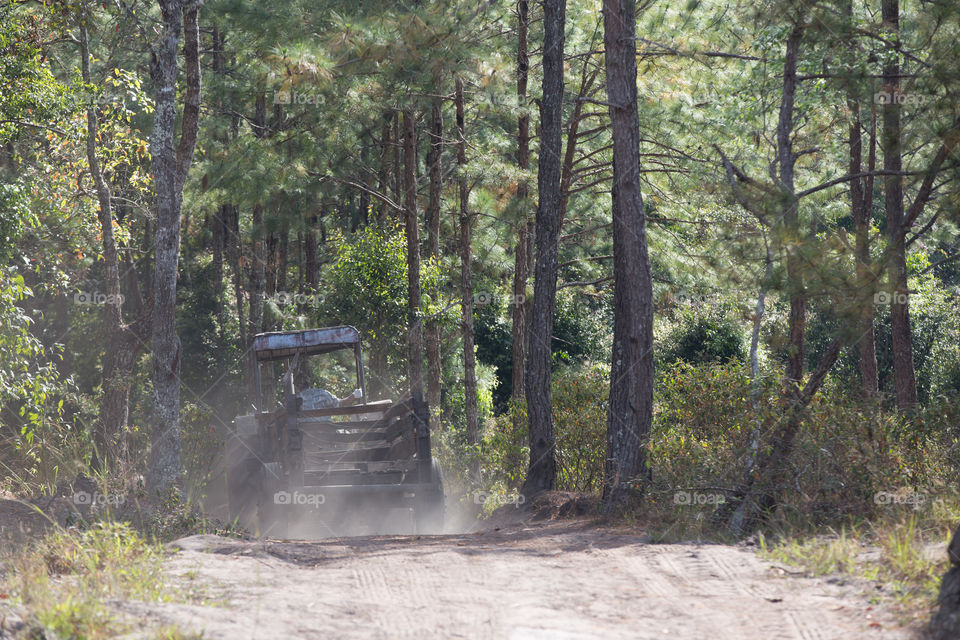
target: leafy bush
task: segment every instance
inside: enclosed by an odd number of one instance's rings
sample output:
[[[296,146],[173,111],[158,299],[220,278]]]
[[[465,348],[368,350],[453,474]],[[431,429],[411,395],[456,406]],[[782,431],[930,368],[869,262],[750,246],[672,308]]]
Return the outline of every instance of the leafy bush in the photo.
[[[863,403],[830,383],[807,407],[788,470],[789,486],[783,487],[780,521],[805,527],[842,523],[850,518],[869,517],[885,506],[876,496],[914,490],[931,496],[948,494],[960,464],[960,401],[944,397],[927,405],[915,417],[903,417]],[[703,526],[709,522],[709,510],[718,507],[739,485],[754,453],[767,447],[783,413],[777,375],[765,376],[754,386],[744,365],[735,362],[694,365],[681,361],[659,371],[655,391],[655,411],[649,455],[653,478],[645,501],[652,519],[661,514],[679,527],[687,517]],[[554,373],[553,390],[558,466],[557,489],[595,493],[602,488],[608,385],[608,372],[605,366],[560,367]],[[486,423],[481,454],[484,490],[515,491],[522,482],[528,462],[526,413],[522,404]],[[677,492],[704,492],[718,497],[707,504],[676,508]]]
[[[609,377],[609,366],[585,364],[578,366],[560,366],[555,369],[552,381],[552,388],[557,455],[557,490],[593,492],[601,490],[605,447],[606,419]],[[510,405],[509,411],[488,421],[484,430],[482,453],[482,467],[485,489],[516,491],[523,481],[529,460],[526,407],[524,403]]]
[[[113,637],[124,628],[107,610],[106,601],[116,598],[134,598],[146,601],[168,600],[172,596],[164,591],[164,578],[161,565],[162,551],[159,545],[148,542],[125,523],[99,522],[86,531],[55,529],[29,548],[10,559],[12,575],[8,576],[13,594],[26,608],[28,623],[38,631],[37,637],[46,637],[44,631],[53,632],[56,637],[87,638],[93,639]]]
[[[903,417],[866,405],[834,385],[829,385],[813,400],[804,416],[789,468],[790,484],[781,488],[783,501],[777,517],[794,525],[808,526],[841,523],[852,517],[869,517],[882,507],[876,496],[912,490],[933,496],[948,493],[960,463],[958,458],[956,422],[960,403],[946,399],[925,408],[914,418]],[[657,404],[651,446],[653,482],[647,503],[656,510],[673,510],[676,491],[717,492],[725,496],[739,485],[753,452],[754,432],[757,428],[759,450],[769,445],[769,439],[782,416],[775,377],[762,382],[755,405],[750,399],[751,382],[744,368],[738,364],[692,366],[680,363],[660,375],[657,387]],[[703,509],[691,508],[690,515],[705,521]]]
[[[913,356],[916,373],[918,396],[921,403],[926,403],[937,396],[960,396],[960,299],[931,273],[910,277],[910,317],[913,345]],[[805,359],[808,369],[815,367],[832,340],[837,328],[851,320],[836,316],[831,306],[811,307],[808,327]],[[874,308],[874,328],[878,369],[879,389],[890,398],[894,398],[893,360],[889,305],[877,304]],[[857,349],[855,345],[844,350],[831,374],[841,387],[852,390],[859,388],[860,381]],[[929,265],[929,260],[924,253],[910,255],[909,266],[911,271],[920,272]]]
[[[658,360],[667,365],[680,361],[694,364],[723,363],[733,360],[742,361],[747,357],[742,328],[725,313],[721,307],[695,307],[682,310],[678,320],[658,349]]]
[[[57,455],[72,448],[79,434],[61,421],[65,392],[70,390],[71,383],[62,379],[51,360],[60,354],[49,352],[31,330],[33,319],[20,305],[32,295],[22,276],[6,267],[0,270],[0,441],[4,444],[5,467],[17,469],[24,473],[20,480],[28,483],[33,479],[48,485],[55,485],[58,462],[65,462],[70,456]]]
[[[606,431],[609,389],[609,365],[585,365],[580,367],[559,367],[552,379],[553,412],[557,439],[557,489],[579,492],[598,492],[602,491],[606,440]]]
[[[330,240],[334,250],[334,259],[325,279],[318,311],[318,321],[328,325],[350,324],[360,330],[369,355],[368,366],[373,395],[396,396],[396,390],[404,388],[406,366],[407,286],[406,239],[402,228],[389,229],[371,225],[360,229],[350,236],[338,231]],[[433,261],[423,261],[421,265],[421,315],[437,315],[441,322],[453,323],[458,306],[448,306],[440,290],[442,275],[439,265]],[[290,325],[284,328],[304,328]]]

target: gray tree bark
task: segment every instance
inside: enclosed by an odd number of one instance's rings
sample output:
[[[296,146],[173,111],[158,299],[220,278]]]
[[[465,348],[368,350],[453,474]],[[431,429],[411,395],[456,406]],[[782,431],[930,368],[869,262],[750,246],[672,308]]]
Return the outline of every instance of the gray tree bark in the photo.
[[[857,344],[859,370],[861,379],[861,392],[864,398],[874,398],[878,392],[878,372],[874,328],[874,297],[868,293],[874,290],[874,280],[870,250],[870,237],[873,178],[853,178],[850,185],[851,210],[855,234],[855,253],[858,287],[863,294],[859,307],[858,332],[859,340]],[[851,95],[848,99],[848,107],[851,113],[851,121],[849,129],[850,175],[857,175],[863,171],[862,152],[862,126],[860,102]],[[868,156],[868,171],[873,171],[875,156],[875,137],[872,126]]]
[[[154,396],[156,413],[154,422],[147,485],[151,490],[162,490],[178,480],[181,474],[179,417],[181,344],[176,332],[175,316],[183,188],[193,156],[199,124],[201,81],[198,17],[200,1],[158,0],[161,12],[160,40],[151,52],[150,70],[155,89],[154,125],[150,144],[156,200],[156,218],[152,331]],[[184,42],[184,65],[186,84],[180,136],[176,146],[174,142],[177,116],[176,83],[178,69],[177,50],[182,34]]]
[[[640,187],[639,134],[636,53],[636,17],[634,0],[603,0],[603,11],[607,92],[613,142],[613,176],[612,199],[614,272],[614,324],[606,444],[607,448],[604,483],[604,504],[607,512],[629,504],[638,480],[648,481],[650,476],[645,454],[653,416],[653,294],[645,227],[645,211]]]
[[[255,372],[256,362],[254,353],[250,349],[254,336],[263,330],[263,318],[266,264],[266,250],[263,235],[263,207],[259,204],[255,204],[252,211],[253,234],[249,280],[249,302],[248,329],[247,333],[249,344],[244,345],[244,350],[247,354],[247,385],[249,392],[249,397],[254,397],[256,390]]]
[[[442,115],[442,98],[434,98],[432,105],[428,161],[429,177],[429,196],[426,214],[426,222],[428,234],[427,251],[428,257],[436,261],[440,256],[440,228],[442,181],[443,120]],[[427,380],[427,400],[432,413],[437,416],[441,410],[441,329],[437,318],[431,317],[426,324]]]
[[[407,342],[408,360],[408,380],[410,393],[422,397],[423,393],[423,330],[421,312],[420,263],[419,248],[419,230],[417,209],[416,156],[416,136],[414,115],[412,109],[405,109],[402,114],[404,163],[403,168],[403,188],[407,246],[408,284],[408,338]]]
[[[96,450],[92,467],[102,470],[124,459],[127,453],[125,430],[129,414],[129,400],[134,362],[149,329],[149,316],[142,312],[130,326],[124,324],[122,311],[123,299],[121,288],[118,248],[113,228],[112,191],[101,168],[97,152],[97,141],[99,137],[99,125],[97,107],[92,105],[87,110],[86,150],[89,170],[94,183],[99,205],[98,216],[102,240],[106,302],[104,306],[104,327],[106,342],[102,365],[102,390],[99,415],[94,439]],[[81,74],[84,82],[91,83],[89,40],[85,19],[80,25]],[[135,272],[130,281],[133,286],[139,287]]]
[[[891,335],[893,356],[895,396],[898,408],[904,410],[912,408],[917,403],[917,389],[912,350],[912,335],[909,316],[909,293],[907,282],[905,237],[899,233],[904,223],[903,176],[888,174],[884,176],[884,198],[888,239],[890,246],[887,268],[891,294],[890,307]],[[881,13],[884,26],[892,33],[893,41],[882,70],[884,93],[891,98],[881,106],[883,127],[881,141],[884,169],[889,172],[902,172],[901,114],[899,102],[896,98],[900,90],[899,39],[899,0],[881,0]]]
[[[530,275],[532,224],[528,211],[529,187],[524,178],[518,182],[516,195],[520,212],[517,218],[517,241],[515,247],[515,263],[512,287],[512,378],[511,399],[515,402],[523,401],[525,393],[525,375],[527,340],[527,322],[531,304],[527,299],[527,285]],[[517,152],[516,156],[518,168],[525,172],[530,168],[530,148],[529,114],[525,111],[527,104],[527,89],[529,69],[528,47],[529,3],[525,0],[520,0],[517,4],[518,25],[517,66],[517,88],[518,104],[521,110],[518,119]]]
[[[391,111],[385,110],[382,116],[382,121],[380,143],[380,162],[378,174],[378,184],[380,193],[387,195],[389,191],[391,183],[390,178],[390,160],[392,153],[391,128],[393,117]],[[383,223],[386,219],[388,207],[387,203],[381,200],[378,206],[376,219],[379,223]]]
[[[465,172],[467,160],[466,154],[463,81],[457,76],[455,83],[455,107],[456,111],[458,183],[459,197],[459,247],[461,267],[461,309],[462,315],[461,328],[464,368],[465,412],[468,445],[477,445],[479,432],[477,398],[475,349],[474,338],[472,267],[471,263],[472,221],[469,209],[469,185]],[[471,472],[476,480],[478,464],[474,460],[471,465]]]
[[[529,497],[541,491],[554,489],[556,480],[556,451],[551,392],[552,350],[552,335],[555,308],[562,193],[560,188],[562,159],[561,149],[565,22],[566,0],[544,0],[544,24],[542,98],[540,108],[540,146],[538,164],[538,201],[535,231],[535,274],[534,295],[529,332],[525,390],[527,403],[530,455],[529,467],[522,491]]]

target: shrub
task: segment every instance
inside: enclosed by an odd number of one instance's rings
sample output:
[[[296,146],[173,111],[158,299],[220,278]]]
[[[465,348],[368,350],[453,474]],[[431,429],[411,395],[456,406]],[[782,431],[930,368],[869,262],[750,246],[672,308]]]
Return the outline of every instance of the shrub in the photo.
[[[742,328],[719,307],[710,307],[706,309],[697,307],[683,310],[676,325],[671,329],[660,347],[658,360],[667,365],[680,361],[692,364],[723,363],[733,360],[742,361],[747,357]]]
[[[960,463],[960,401],[942,396],[911,417],[889,412],[844,393],[842,386],[828,383],[807,407],[787,470],[788,485],[779,487],[782,500],[773,527],[809,528],[837,525],[902,507],[897,499],[883,500],[884,496],[921,493],[931,499],[950,495]],[[778,375],[763,376],[754,386],[744,365],[735,362],[694,365],[681,361],[659,370],[655,392],[655,409],[649,456],[653,480],[646,493],[645,514],[652,519],[663,518],[678,528],[708,526],[711,513],[738,488],[751,460],[768,445],[783,415]],[[553,378],[554,417],[556,428],[558,472],[557,489],[593,493],[602,489],[609,370],[604,366],[558,367]],[[514,492],[521,484],[528,464],[527,427],[525,409],[521,404],[485,424],[481,454],[484,490]],[[705,504],[675,505],[678,492],[700,492],[716,497]]]
[[[810,527],[847,522],[850,518],[870,517],[886,505],[877,496],[915,491],[931,496],[948,494],[958,468],[956,418],[960,403],[945,400],[911,418],[884,411],[843,393],[836,385],[829,385],[811,402],[801,424],[788,471],[789,484],[782,487],[778,522],[796,527]],[[740,482],[753,454],[753,435],[757,429],[759,451],[769,445],[769,439],[782,416],[775,377],[762,382],[756,404],[750,401],[751,383],[744,369],[737,364],[692,366],[680,363],[660,375],[657,388],[657,405],[651,443],[652,484],[647,503],[656,510],[675,510],[672,503],[677,490],[712,492],[729,495]],[[691,515],[705,521],[702,508],[689,510]]]
[[[557,442],[557,489],[578,492],[598,492],[602,490],[605,453],[607,412],[609,389],[609,365],[585,365],[581,367],[560,367],[554,375],[552,382],[553,410]]]
[[[584,364],[579,366],[559,366],[555,368],[552,381],[552,389],[557,456],[557,490],[592,492],[601,490],[604,457],[609,371],[608,365]],[[524,403],[510,405],[509,411],[487,422],[484,431],[482,453],[482,467],[485,489],[514,491],[520,487],[526,473],[529,457],[526,408]]]
[[[9,559],[13,571],[9,579],[13,594],[26,608],[30,625],[38,630],[38,637],[46,637],[46,630],[58,637],[87,638],[91,639],[113,637],[125,626],[111,616],[106,607],[107,600],[118,598],[132,598],[148,601],[167,600],[172,596],[164,591],[164,579],[161,566],[162,552],[159,545],[148,542],[126,524],[115,522],[99,522],[86,531],[55,529],[28,549]]]

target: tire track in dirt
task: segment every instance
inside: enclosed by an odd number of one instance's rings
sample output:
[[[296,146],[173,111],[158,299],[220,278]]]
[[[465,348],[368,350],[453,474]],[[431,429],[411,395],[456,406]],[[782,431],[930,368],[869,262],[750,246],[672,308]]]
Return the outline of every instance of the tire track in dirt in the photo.
[[[878,621],[887,625],[893,617],[875,606],[867,619],[868,601],[853,591],[815,579],[773,576],[768,564],[746,550],[717,545],[681,544],[651,545],[638,535],[569,521],[461,535],[364,537],[306,542],[241,542],[208,537],[195,544],[183,540],[182,551],[166,562],[172,584],[210,585],[221,607],[190,604],[118,602],[117,611],[148,623],[140,637],[151,638],[150,627],[173,625],[211,640],[244,640],[425,638],[607,640],[700,640],[906,640],[906,632],[867,626]]]
[[[650,595],[658,597],[669,597],[674,596],[679,592],[663,576],[659,571],[654,570],[652,564],[644,554],[637,554],[626,557],[626,565],[632,576],[640,585],[648,591]]]
[[[689,600],[705,602],[707,611],[703,618],[702,626],[714,629],[711,635],[734,640],[747,637],[755,637],[767,640],[793,640],[792,636],[784,634],[782,625],[779,620],[758,616],[745,622],[744,616],[738,615],[738,607],[734,604],[746,596],[747,602],[755,598],[741,585],[742,581],[732,570],[718,566],[712,560],[712,555],[718,547],[708,545],[699,547],[666,545],[658,555],[658,566],[683,585],[683,595]],[[754,602],[751,607],[754,612],[761,603]]]
[[[802,613],[795,611],[786,611],[784,617],[790,622],[790,627],[797,635],[800,640],[826,640],[824,633],[817,627],[816,623],[806,618],[811,615],[811,612]]]
[[[728,580],[738,588],[742,594],[767,601],[779,597],[776,590],[768,586],[760,586],[756,584],[754,579],[743,579],[742,565],[734,565],[731,558],[734,554],[738,555],[741,563],[747,560],[755,561],[754,557],[738,550],[719,548],[716,553],[707,554],[706,558],[716,569],[722,577]]]

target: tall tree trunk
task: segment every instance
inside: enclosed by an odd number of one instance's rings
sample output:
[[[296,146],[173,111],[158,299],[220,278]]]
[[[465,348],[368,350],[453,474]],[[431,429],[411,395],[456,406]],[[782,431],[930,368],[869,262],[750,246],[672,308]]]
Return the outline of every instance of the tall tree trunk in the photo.
[[[523,401],[525,393],[525,373],[527,342],[527,321],[530,305],[527,299],[527,285],[530,275],[532,223],[528,210],[529,186],[525,177],[521,177],[517,187],[518,214],[517,219],[517,241],[515,247],[515,261],[512,291],[512,378],[511,399],[515,402]],[[517,67],[517,92],[519,108],[516,161],[518,168],[525,173],[530,169],[530,149],[529,114],[527,110],[527,89],[529,68],[528,47],[529,3],[525,0],[520,0],[517,5],[518,23]]]
[[[428,155],[429,183],[429,196],[426,219],[428,234],[427,252],[430,259],[439,262],[440,252],[440,221],[441,213],[443,125],[442,112],[442,99],[434,98],[431,110],[430,151]],[[431,317],[426,324],[426,346],[428,366],[427,395],[428,403],[434,415],[441,415],[441,328],[437,317]]]
[[[365,189],[360,191],[359,196],[359,201],[358,205],[361,223],[365,227],[369,225],[370,219],[371,198],[369,190]],[[371,166],[370,154],[373,140],[371,135],[371,145],[363,144],[362,138],[360,141],[361,145],[361,158],[362,166],[367,167]],[[367,182],[365,175],[362,179],[363,184]]]
[[[777,131],[777,160],[784,213],[784,224],[787,246],[787,276],[790,301],[789,324],[789,343],[785,382],[788,394],[796,393],[803,378],[804,364],[804,341],[807,299],[804,291],[803,258],[798,254],[802,249],[799,220],[799,206],[795,193],[794,171],[796,159],[792,145],[794,107],[797,84],[797,65],[803,30],[798,24],[789,35],[786,46],[782,94]]]
[[[478,419],[476,369],[474,336],[472,268],[471,261],[472,221],[469,209],[469,186],[466,174],[466,152],[463,81],[457,76],[455,86],[455,106],[456,110],[458,182],[459,194],[459,245],[461,268],[461,308],[462,316],[461,329],[463,352],[466,430],[469,445],[475,445],[478,441],[479,428]],[[475,460],[471,463],[471,473],[477,481],[478,466]]]
[[[614,325],[607,424],[604,499],[607,511],[629,503],[632,480],[651,478],[645,456],[653,412],[653,294],[645,228],[645,214],[640,185],[639,147],[640,143],[637,96],[636,38],[635,0],[603,0],[605,57],[608,100],[613,142],[613,183],[612,194],[614,273]]]
[[[891,294],[890,313],[895,395],[898,408],[905,411],[917,403],[917,388],[912,352],[912,335],[909,316],[909,295],[907,281],[905,237],[900,232],[904,223],[903,176],[889,173],[884,176],[884,194],[887,232],[890,244],[889,259],[887,266]],[[883,90],[888,99],[881,107],[883,126],[881,141],[884,161],[884,170],[888,172],[902,172],[901,120],[899,99],[900,83],[899,44],[899,0],[881,0],[882,20],[892,42],[883,67]]]
[[[870,238],[872,199],[872,179],[854,178],[850,184],[851,210],[855,232],[855,253],[858,290],[863,293],[859,306],[858,331],[859,340],[857,346],[862,395],[866,398],[874,398],[878,391],[878,374],[874,330],[874,297],[868,293],[874,289],[871,271]],[[862,120],[859,100],[851,94],[848,98],[848,107],[851,113],[849,132],[850,159],[849,168],[851,176],[863,172],[862,153]],[[873,171],[872,160],[874,153],[874,136],[871,130],[869,170]],[[871,193],[866,193],[867,187]]]
[[[237,206],[225,203],[222,207],[225,227],[225,249],[232,273],[232,278],[238,327],[240,334],[240,343],[245,351],[248,345],[246,330],[244,297],[243,292],[242,247],[239,226],[239,210]]]
[[[176,0],[158,0],[161,11],[161,37],[151,55],[150,69],[155,89],[154,127],[151,137],[151,150],[154,184],[156,192],[156,225],[152,331],[154,396],[156,408],[147,484],[151,489],[162,490],[179,479],[181,473],[179,416],[181,348],[175,325],[176,294],[180,243],[180,220],[184,184],[193,156],[198,131],[201,84],[198,17],[199,2]],[[180,138],[175,149],[174,143],[177,120],[176,92],[178,64],[177,51],[182,31],[184,39],[184,64],[186,80]]]
[[[102,389],[99,417],[94,440],[97,446],[93,467],[102,469],[125,457],[126,447],[124,432],[129,412],[130,378],[135,357],[139,349],[139,343],[123,323],[119,256],[113,228],[112,195],[110,187],[102,172],[97,154],[98,118],[96,106],[87,108],[86,148],[89,170],[94,183],[99,205],[98,217],[102,239],[106,301],[104,305],[104,328],[106,340],[102,366]],[[80,26],[81,72],[84,82],[91,83],[89,41],[85,19]]]
[[[276,291],[286,293],[287,285],[287,275],[289,256],[289,229],[287,223],[284,223],[280,231],[278,250],[277,282],[276,287]]]
[[[252,344],[253,338],[263,330],[263,304],[265,283],[266,252],[264,239],[263,208],[261,204],[255,204],[252,211],[252,246],[249,279],[249,327],[247,333],[250,343],[244,346],[244,351],[248,353],[247,382],[250,397],[254,397],[256,392],[255,375],[256,362],[253,351],[249,348]]]
[[[404,207],[407,248],[408,282],[408,338],[407,342],[408,360],[408,378],[410,394],[422,397],[423,391],[423,332],[421,311],[420,267],[419,244],[419,228],[417,211],[416,150],[416,138],[414,114],[411,109],[405,109],[402,114],[403,144],[404,163],[403,168]]]
[[[402,120],[402,115],[400,111],[396,110],[391,112],[391,116],[393,123],[393,160],[392,164],[393,170],[393,201],[400,204],[404,196],[404,170],[401,159],[403,129]]]
[[[751,391],[750,398],[752,407],[756,408],[760,397],[761,385],[758,352],[763,317],[765,313],[765,303],[768,288],[773,280],[773,251],[767,244],[764,275],[759,292],[753,320],[749,353]],[[760,418],[760,412],[756,410],[754,420],[755,424],[751,434],[749,457],[746,464],[746,475],[750,476],[758,460],[762,424]],[[742,530],[747,501],[741,501],[737,506],[730,519],[730,529],[738,532]]]
[[[279,251],[279,236],[275,233],[267,233],[265,255],[266,259],[265,270],[265,289],[264,294],[267,298],[271,297],[276,293]]]
[[[772,442],[759,458],[755,467],[745,470],[744,479],[733,500],[723,512],[730,515],[729,529],[736,535],[752,528],[760,517],[774,508],[778,496],[777,487],[793,449],[803,410],[811,397],[816,393],[839,354],[840,342],[835,340],[806,386],[801,388],[803,373],[803,354],[806,302],[804,290],[803,261],[799,254],[801,244],[797,198],[795,191],[794,171],[796,156],[792,148],[794,106],[797,86],[797,65],[803,34],[803,17],[799,16],[786,42],[781,100],[777,132],[777,160],[781,193],[780,200],[784,208],[784,223],[787,258],[787,283],[790,300],[789,333],[790,337],[788,359],[785,370],[782,398],[783,409],[781,419],[773,428]]]
[[[211,217],[212,253],[212,267],[213,291],[215,299],[215,310],[217,321],[218,334],[222,342],[224,335],[225,318],[224,313],[223,263],[226,235],[223,214],[223,205],[220,205]]]
[[[551,395],[552,335],[556,296],[561,199],[561,149],[564,48],[565,0],[544,0],[543,86],[540,110],[541,130],[538,166],[538,205],[536,213],[535,251],[536,255],[534,296],[529,333],[526,393],[529,428],[530,462],[523,489],[529,497],[540,491],[554,489],[556,478],[555,441]]]
[[[266,249],[264,239],[263,205],[258,202],[252,207],[252,220],[249,277],[248,285],[249,307],[247,336],[250,342],[244,345],[243,350],[247,355],[247,371],[246,380],[249,397],[253,397],[256,392],[255,375],[256,361],[251,348],[254,336],[262,331],[263,308],[266,274]],[[252,131],[255,137],[262,140],[271,135],[267,123],[267,104],[266,95],[262,93],[257,96],[255,104],[255,113],[252,123]]]
[[[318,225],[318,216],[312,215],[308,221],[307,227],[304,231],[304,238],[303,243],[304,247],[304,257],[302,265],[303,276],[302,280],[303,284],[303,290],[301,293],[307,292],[312,293],[316,293],[318,282],[318,246],[317,235],[315,229]]]
[[[213,283],[219,341],[223,345],[225,337],[225,327],[226,323],[223,280],[223,267],[224,253],[228,246],[229,231],[227,227],[227,215],[225,211],[225,205],[220,204],[212,217],[211,227],[213,250]],[[212,29],[212,66],[214,73],[221,76],[227,74],[226,63],[224,52],[225,35],[215,24]],[[216,109],[218,114],[225,115],[223,101],[219,96],[216,100]],[[230,133],[225,133],[218,137],[220,142],[226,143],[229,139]]]
[[[388,110],[383,113],[382,120],[381,132],[380,165],[378,175],[378,184],[380,193],[386,195],[390,188],[390,160],[392,153],[391,131],[392,119],[392,112]],[[381,200],[378,206],[377,213],[377,220],[382,223],[386,218],[388,205],[385,201]]]

